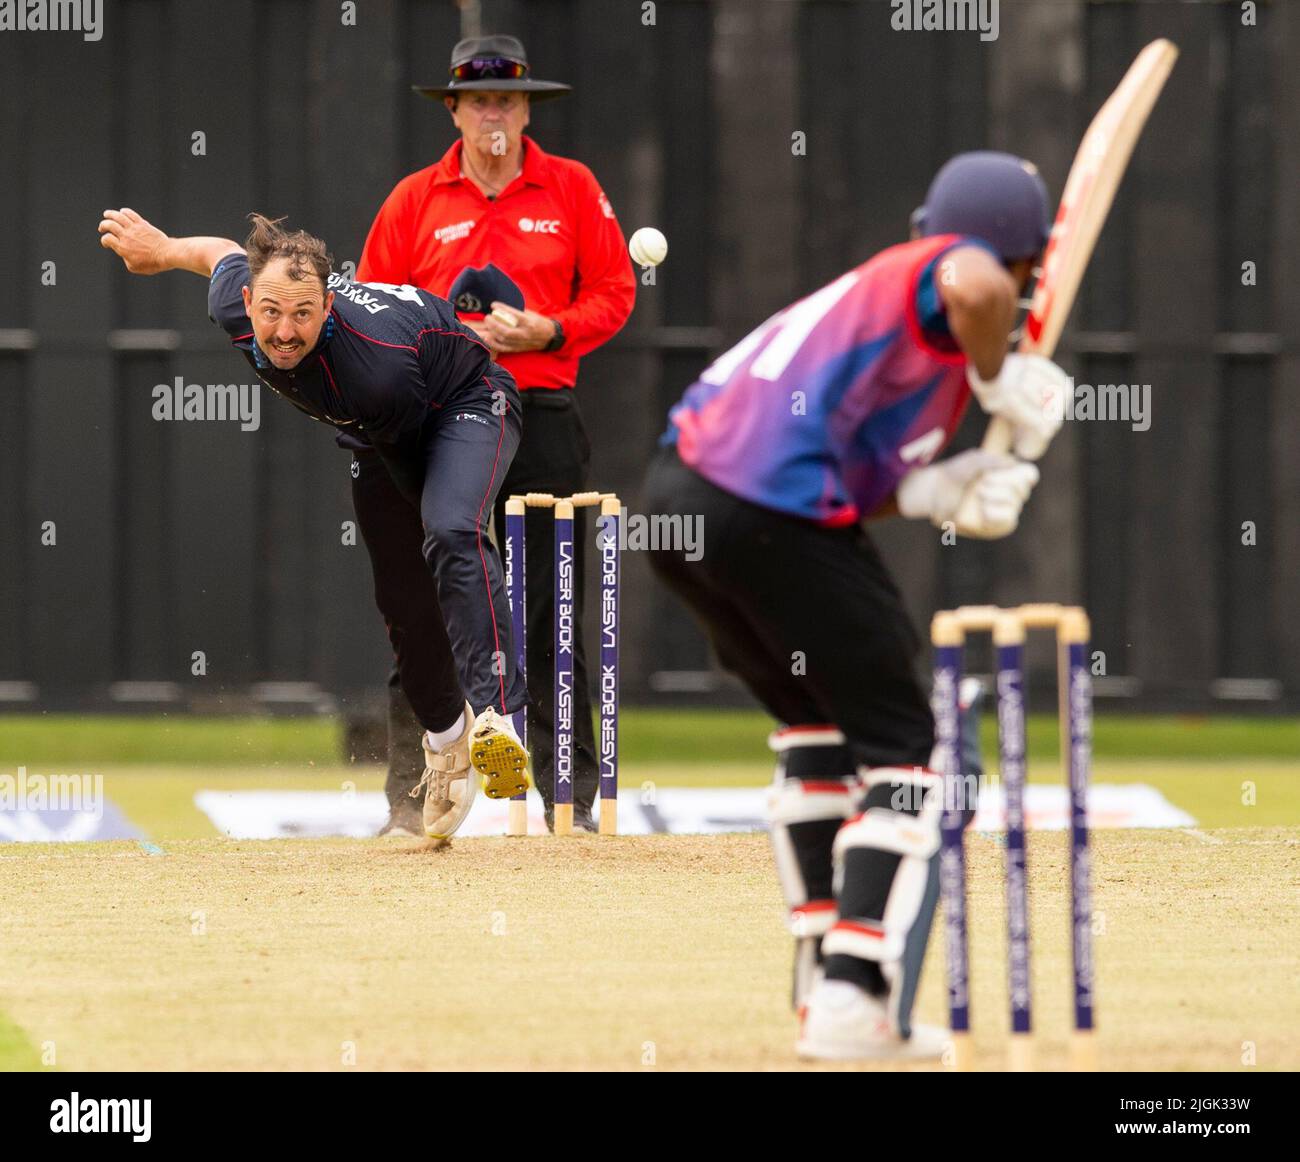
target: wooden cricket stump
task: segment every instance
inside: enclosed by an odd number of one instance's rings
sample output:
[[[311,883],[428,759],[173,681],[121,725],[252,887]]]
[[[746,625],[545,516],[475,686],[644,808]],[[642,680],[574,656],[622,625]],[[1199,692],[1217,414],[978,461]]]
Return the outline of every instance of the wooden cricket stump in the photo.
[[[961,709],[958,699],[964,647],[969,633],[989,632],[995,648],[999,767],[1006,803],[1005,871],[1010,1022],[1008,1065],[1014,1072],[1033,1069],[1032,987],[1025,800],[1027,765],[1024,645],[1029,630],[1055,632],[1062,769],[1070,801],[1069,860],[1074,1033],[1070,1054],[1072,1069],[1096,1069],[1094,1025],[1094,971],[1091,943],[1091,873],[1086,806],[1091,760],[1091,678],[1088,651],[1090,620],[1081,608],[1056,604],[1033,604],[1016,607],[968,606],[935,614],[931,630],[935,658],[934,701],[937,747],[944,783],[939,874],[944,913],[949,1021],[953,1034],[952,1068],[969,1067],[970,996],[964,830],[976,805],[961,769]]]
[[[618,834],[617,796],[619,757],[619,667],[621,588],[622,504],[615,493],[588,491],[565,497],[536,491],[507,498],[505,539],[506,587],[511,608],[517,668],[526,678],[526,587],[525,526],[528,508],[550,510],[554,527],[554,566],[552,582],[555,604],[554,642],[555,646],[553,779],[554,835],[573,835],[574,674],[572,645],[579,626],[576,599],[575,509],[600,507],[598,546],[600,569],[599,729],[597,743],[600,778],[599,835]],[[527,796],[522,794],[511,801],[506,834],[527,835]],[[516,729],[526,744],[526,715],[522,710],[515,715]]]

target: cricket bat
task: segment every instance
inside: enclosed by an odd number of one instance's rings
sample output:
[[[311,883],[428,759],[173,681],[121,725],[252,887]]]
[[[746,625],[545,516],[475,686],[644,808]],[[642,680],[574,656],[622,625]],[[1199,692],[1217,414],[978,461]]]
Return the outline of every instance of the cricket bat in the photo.
[[[1139,136],[1177,58],[1179,49],[1165,38],[1147,44],[1089,125],[1070,169],[1043,258],[1042,272],[1032,299],[1019,350],[1051,358],[1072,307],[1084,273]],[[992,418],[981,447],[986,451],[1005,454],[1012,448],[1012,427],[1005,419]],[[976,503],[971,499],[962,509],[967,510]]]

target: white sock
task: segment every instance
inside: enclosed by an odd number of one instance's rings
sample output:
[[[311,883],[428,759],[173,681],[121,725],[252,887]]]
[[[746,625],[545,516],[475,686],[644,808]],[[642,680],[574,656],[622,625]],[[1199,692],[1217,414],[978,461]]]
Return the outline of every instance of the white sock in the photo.
[[[439,751],[457,740],[465,730],[467,719],[467,714],[463,711],[461,716],[454,725],[441,732],[426,731],[425,737],[427,746],[434,751]]]

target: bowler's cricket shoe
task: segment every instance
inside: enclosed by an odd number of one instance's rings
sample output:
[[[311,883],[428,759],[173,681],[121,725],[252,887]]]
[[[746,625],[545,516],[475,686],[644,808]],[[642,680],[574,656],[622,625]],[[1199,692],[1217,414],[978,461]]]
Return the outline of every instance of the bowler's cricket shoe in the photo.
[[[466,702],[462,731],[456,739],[437,750],[432,749],[427,732],[422,741],[427,767],[420,782],[410,793],[412,798],[424,795],[422,819],[424,832],[429,838],[441,841],[448,840],[468,815],[478,788],[478,775],[470,763],[470,739],[475,727],[472,707]]]
[[[811,992],[801,1018],[796,1050],[800,1058],[818,1060],[849,1060],[900,1061],[941,1058],[948,1038],[947,1031],[933,1026],[914,1025],[908,1038],[901,1037],[891,1024],[884,1003],[855,985],[845,981],[823,980]]]
[[[475,770],[482,776],[484,793],[491,799],[509,798],[527,791],[532,785],[528,770],[529,755],[516,733],[512,722],[489,707],[480,714],[474,723],[471,734],[470,760]]]

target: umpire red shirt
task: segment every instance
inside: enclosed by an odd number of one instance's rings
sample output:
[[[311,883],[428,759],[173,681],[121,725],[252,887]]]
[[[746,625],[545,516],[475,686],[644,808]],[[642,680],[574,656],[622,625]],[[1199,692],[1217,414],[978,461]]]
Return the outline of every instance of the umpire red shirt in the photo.
[[[525,135],[522,173],[491,201],[461,171],[462,141],[457,141],[437,163],[402,179],[383,204],[371,228],[358,269],[357,281],[412,285],[445,297],[462,268],[494,263],[521,288],[527,308],[557,320],[563,328],[565,343],[555,352],[534,351],[497,356],[497,362],[512,373],[520,389],[573,387],[580,357],[601,345],[619,330],[634,307],[635,279],[623,236],[611,206],[591,171],[581,162],[548,154]]]

